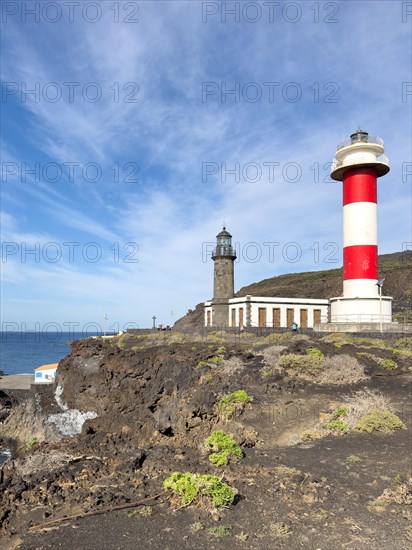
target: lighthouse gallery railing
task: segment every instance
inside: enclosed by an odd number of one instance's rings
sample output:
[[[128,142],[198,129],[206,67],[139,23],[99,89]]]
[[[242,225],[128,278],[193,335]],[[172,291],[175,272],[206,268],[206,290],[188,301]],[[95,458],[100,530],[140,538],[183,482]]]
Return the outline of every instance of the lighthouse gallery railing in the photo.
[[[371,136],[367,135],[369,136],[364,136],[361,140],[355,141],[354,141],[350,138],[347,139],[343,141],[337,145],[337,151],[345,147],[347,147],[356,143],[366,143],[377,144],[383,147],[384,144],[383,139],[377,136]]]

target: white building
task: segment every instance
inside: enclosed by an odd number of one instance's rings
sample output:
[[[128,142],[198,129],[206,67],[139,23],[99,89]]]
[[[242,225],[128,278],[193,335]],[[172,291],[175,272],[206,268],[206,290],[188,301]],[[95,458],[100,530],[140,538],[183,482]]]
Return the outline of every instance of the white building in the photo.
[[[316,324],[328,322],[328,300],[324,299],[291,298],[273,297],[261,297],[248,295],[240,298],[230,298],[228,302],[229,320],[228,324],[229,328],[256,327],[285,328],[291,328],[294,322],[301,328],[312,328]],[[205,314],[204,321],[205,326],[213,326],[213,310],[212,301],[207,301],[204,305]]]
[[[50,364],[41,366],[35,369],[35,383],[50,383],[54,382],[56,374],[58,363]]]

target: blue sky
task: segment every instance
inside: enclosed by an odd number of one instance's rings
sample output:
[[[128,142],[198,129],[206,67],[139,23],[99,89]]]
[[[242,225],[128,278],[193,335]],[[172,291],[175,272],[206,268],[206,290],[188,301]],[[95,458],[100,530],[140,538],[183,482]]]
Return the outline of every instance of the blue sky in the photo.
[[[341,265],[342,222],[341,185],[328,181],[328,169],[337,145],[359,126],[384,140],[392,171],[379,182],[379,251],[386,254],[411,246],[411,217],[411,39],[412,9],[409,2],[226,2],[226,10],[237,9],[237,15],[226,14],[224,2],[174,1],[84,2],[69,9],[67,2],[2,2],[1,101],[2,322],[26,327],[94,323],[102,324],[106,312],[109,326],[122,329],[126,323],[149,327],[153,314],[159,323],[170,324],[190,308],[212,296],[213,262],[207,253],[224,219],[238,249],[235,276],[235,288],[282,273],[334,268]]]

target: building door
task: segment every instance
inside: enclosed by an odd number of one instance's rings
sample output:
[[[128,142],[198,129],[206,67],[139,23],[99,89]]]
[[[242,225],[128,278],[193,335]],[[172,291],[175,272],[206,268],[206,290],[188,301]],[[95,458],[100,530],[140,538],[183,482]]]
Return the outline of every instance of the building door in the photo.
[[[207,311],[207,326],[210,327],[211,325],[211,311],[209,311],[211,310]]]
[[[287,312],[287,327],[290,328],[291,328],[294,321],[294,309],[289,309],[288,307]]]
[[[280,308],[273,308],[273,316],[272,323],[274,328],[279,328],[280,326]]]
[[[234,307],[231,311],[231,327],[235,327],[236,325],[236,310]]]
[[[300,327],[303,328],[307,328],[308,326],[308,310],[306,309],[301,309],[300,312]]]
[[[243,308],[239,308],[239,327],[243,327],[244,325],[244,312]]]
[[[321,310],[319,309],[315,309],[314,312],[314,324],[318,324],[321,323]]]
[[[259,308],[258,312],[259,322],[259,327],[266,327],[266,308]]]

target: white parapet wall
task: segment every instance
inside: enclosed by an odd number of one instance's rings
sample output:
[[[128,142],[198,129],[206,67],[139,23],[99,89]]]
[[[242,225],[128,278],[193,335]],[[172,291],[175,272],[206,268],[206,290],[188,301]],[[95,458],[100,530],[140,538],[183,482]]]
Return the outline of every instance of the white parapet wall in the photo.
[[[361,298],[341,297],[331,298],[330,303],[330,322],[335,323],[392,323],[392,297],[382,296],[381,300],[373,297],[369,298]]]
[[[358,323],[356,322],[350,322],[340,323],[336,322],[334,323],[324,323],[314,326],[314,330],[320,332],[338,332],[361,333],[375,333],[380,331],[380,324],[363,322]],[[382,333],[390,333],[406,335],[412,334],[412,323],[405,323],[392,322],[390,323],[382,323]]]

